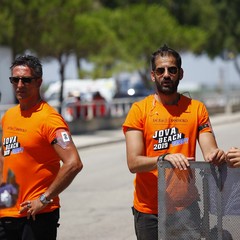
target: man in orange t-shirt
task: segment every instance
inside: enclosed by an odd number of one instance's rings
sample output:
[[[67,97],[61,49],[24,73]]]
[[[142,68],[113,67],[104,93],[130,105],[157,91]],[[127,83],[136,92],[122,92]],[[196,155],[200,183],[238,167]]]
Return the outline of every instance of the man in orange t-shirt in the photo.
[[[0,198],[0,233],[1,239],[12,240],[24,239],[27,240],[52,240],[56,239],[59,216],[59,211],[60,205],[58,196],[72,181],[82,168],[82,163],[79,155],[70,135],[68,126],[60,114],[57,113],[54,109],[41,99],[40,92],[40,88],[42,81],[42,66],[39,60],[33,56],[26,55],[18,57],[13,63],[10,69],[12,74],[10,81],[12,84],[19,104],[9,109],[2,118],[2,152],[0,168],[1,177]]]
[[[189,160],[195,160],[196,142],[198,140],[200,146],[205,160],[215,164],[219,164],[225,160],[225,156],[224,151],[218,149],[211,126],[208,113],[204,104],[196,100],[191,99],[178,93],[177,89],[179,82],[183,77],[183,70],[181,67],[181,56],[175,51],[165,45],[152,54],[152,63],[151,80],[155,83],[156,93],[147,97],[140,101],[133,104],[129,112],[123,125],[123,129],[126,139],[127,161],[130,172],[136,174],[134,182],[134,203],[133,209],[136,235],[138,240],[158,240],[158,217],[157,180],[158,176],[157,169],[157,162],[159,159],[169,161],[175,170],[168,170],[166,174],[167,188],[167,208],[168,220],[176,218],[178,222],[170,221],[166,223],[171,230],[172,234],[168,232],[168,239],[174,239],[177,230],[179,240],[183,236],[187,239],[200,239],[200,213],[198,217],[194,214],[199,213],[198,198],[198,193],[194,184],[187,183],[177,190],[176,186],[179,181],[178,177],[183,176],[187,177],[189,173]]]

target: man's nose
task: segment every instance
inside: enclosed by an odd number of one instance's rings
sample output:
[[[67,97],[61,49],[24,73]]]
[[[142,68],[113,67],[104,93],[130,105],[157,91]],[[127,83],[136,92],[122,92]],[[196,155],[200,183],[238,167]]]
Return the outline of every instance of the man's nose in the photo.
[[[23,79],[19,79],[18,84],[17,82],[17,86],[24,86],[24,84],[22,80]]]

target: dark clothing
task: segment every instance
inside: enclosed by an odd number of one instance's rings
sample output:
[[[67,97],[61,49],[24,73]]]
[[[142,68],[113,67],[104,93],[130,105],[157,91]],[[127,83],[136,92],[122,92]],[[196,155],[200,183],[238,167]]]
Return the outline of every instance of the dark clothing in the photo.
[[[201,225],[200,210],[198,204],[198,202],[194,202],[194,203],[185,209],[171,214],[167,215],[166,224],[166,239],[171,240],[197,240],[201,239]],[[158,240],[158,215],[142,213],[133,208],[136,235],[138,240]]]
[[[56,240],[57,236],[57,227],[59,226],[58,222],[59,218],[59,209],[57,209],[52,212],[48,213],[44,213],[36,215],[36,219],[35,222],[32,218],[28,219],[26,217],[20,218],[16,218],[8,217],[0,218],[0,240]]]

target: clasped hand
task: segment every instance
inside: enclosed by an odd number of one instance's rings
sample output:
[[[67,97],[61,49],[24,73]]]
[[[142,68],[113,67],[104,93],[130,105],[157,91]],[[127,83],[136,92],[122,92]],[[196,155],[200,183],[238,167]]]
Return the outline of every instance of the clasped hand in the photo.
[[[25,201],[20,204],[20,209],[19,213],[21,214],[22,213],[27,212],[27,219],[31,219],[29,218],[32,217],[34,221],[35,219],[35,217],[37,213],[41,210],[47,206],[45,205],[43,205],[39,199],[34,199],[36,200],[31,200]]]

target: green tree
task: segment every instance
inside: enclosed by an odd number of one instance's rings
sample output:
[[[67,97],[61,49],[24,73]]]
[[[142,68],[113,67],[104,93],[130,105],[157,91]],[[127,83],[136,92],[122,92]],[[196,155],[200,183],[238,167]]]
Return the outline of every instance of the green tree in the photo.
[[[182,51],[187,50],[200,51],[206,40],[206,33],[197,27],[187,27],[179,25],[175,18],[164,8],[154,4],[135,4],[124,8],[117,8],[112,15],[111,19],[107,19],[106,22],[110,28],[114,29],[117,33],[118,38],[122,44],[122,46],[127,54],[124,59],[133,69],[138,70],[146,86],[149,86],[149,68],[150,64],[149,60],[151,53],[165,43],[172,47]]]
[[[240,21],[239,17],[240,7],[240,0],[230,1],[232,0],[197,0],[193,1],[189,0],[178,1],[170,0],[162,0],[163,4],[176,18],[181,25],[190,26],[197,26],[204,30],[207,34],[207,38],[202,51],[196,53],[207,53],[210,58],[214,58],[217,56],[221,56],[225,60],[233,60],[236,69],[240,76],[240,64],[238,61],[239,57],[238,57],[240,49],[239,36],[240,38]]]
[[[7,30],[7,31],[11,32],[11,37],[7,41],[7,45],[11,47],[13,54],[13,59],[19,54],[24,54],[27,50],[34,51],[39,44],[39,40],[41,36],[41,26],[45,22],[41,22],[40,13],[45,6],[47,1],[45,0],[37,0],[33,1],[29,0],[10,0],[12,1],[5,0],[1,0],[1,12],[8,12],[7,18],[11,24]]]
[[[227,0],[221,0],[219,1],[213,0],[213,4],[215,7],[218,14],[217,17],[217,26],[215,30],[211,32],[211,36],[210,40],[212,43],[210,48],[208,48],[208,53],[212,56],[218,55],[222,53],[222,57],[226,60],[233,60],[236,69],[240,77],[240,64],[238,56],[240,51],[240,45],[239,41],[240,35],[240,21],[239,17],[240,7],[240,0],[233,1]]]
[[[79,64],[81,58],[87,59],[89,61],[94,63],[94,69],[91,77],[95,78],[112,76],[112,70],[117,59],[118,59],[121,48],[118,48],[119,41],[114,30],[109,28],[103,19],[106,19],[103,17],[112,13],[103,9],[86,14],[80,14],[76,16],[74,27],[75,25],[74,32],[75,43],[74,50]],[[79,65],[79,73],[81,69]]]
[[[41,33],[38,46],[34,48],[40,55],[45,56],[50,56],[57,59],[59,63],[61,85],[59,101],[60,101],[60,106],[62,105],[63,97],[63,84],[65,76],[65,67],[67,63],[69,55],[75,52],[77,39],[75,37],[74,26],[75,28],[75,19],[77,15],[82,14],[91,10],[92,6],[92,0],[79,0],[63,1],[53,0],[51,1],[46,1],[44,7],[39,14],[40,22],[42,22],[41,27]],[[59,110],[61,113],[61,108]]]
[[[9,42],[12,37],[13,33],[13,18],[11,16],[11,12],[6,8],[2,8],[0,11],[0,45],[2,45],[9,46]]]
[[[33,1],[29,0],[14,0],[10,1],[6,0],[2,0],[1,8],[1,12],[5,11],[8,14],[12,24],[9,28],[9,32],[12,33],[10,38],[5,43],[12,47],[14,57],[27,51],[30,51],[40,57],[40,58],[49,57],[57,59],[59,63],[59,70],[61,78],[61,82],[63,83],[65,68],[69,54],[73,53],[75,45],[76,39],[71,35],[75,34],[71,31],[73,28],[76,15],[81,13],[90,11],[91,9],[95,7],[92,0],[73,0],[69,1],[65,0],[60,1],[56,0],[49,1],[47,0],[37,0]],[[63,84],[62,84],[60,95],[60,103],[62,103]]]

